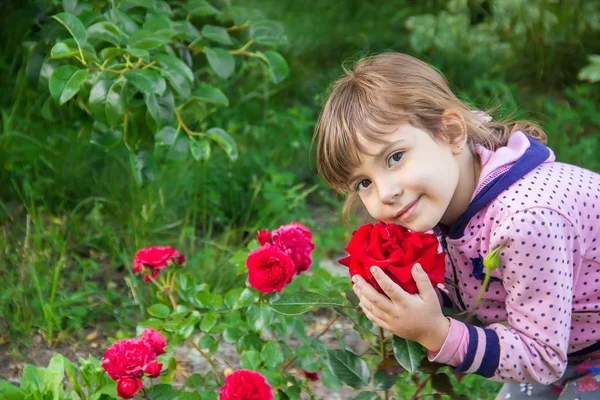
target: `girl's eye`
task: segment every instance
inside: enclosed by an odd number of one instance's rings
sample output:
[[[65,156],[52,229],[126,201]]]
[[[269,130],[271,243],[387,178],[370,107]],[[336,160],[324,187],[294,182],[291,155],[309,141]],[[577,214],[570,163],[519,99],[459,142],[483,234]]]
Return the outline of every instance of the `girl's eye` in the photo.
[[[388,158],[388,165],[392,166],[399,162],[402,158],[404,153],[402,151],[398,151],[394,153]]]
[[[356,188],[359,192],[360,191],[367,189],[371,182],[367,179],[363,179],[365,180],[361,180],[356,186]],[[360,186],[363,185],[362,187]]]

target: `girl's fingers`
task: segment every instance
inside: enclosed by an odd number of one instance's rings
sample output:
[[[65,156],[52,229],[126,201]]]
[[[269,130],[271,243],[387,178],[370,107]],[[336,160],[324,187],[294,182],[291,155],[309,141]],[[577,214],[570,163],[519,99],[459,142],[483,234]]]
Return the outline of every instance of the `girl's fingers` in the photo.
[[[422,268],[420,264],[416,263],[413,267],[411,271],[414,280],[416,284],[420,295],[425,302],[439,302],[437,295],[429,278]]]
[[[392,301],[380,293],[372,286],[361,278],[361,281],[356,282],[353,289],[361,301],[365,300],[369,302],[371,305],[385,313],[391,313],[394,309],[394,305]]]
[[[410,295],[397,284],[386,274],[378,267],[372,267],[371,272],[373,276],[377,281],[383,291],[389,296],[392,301],[405,302]]]
[[[384,321],[376,316],[367,309],[363,307],[362,308],[362,304],[361,307],[363,310],[368,319],[380,327],[386,329],[386,330],[390,330],[389,325]]]

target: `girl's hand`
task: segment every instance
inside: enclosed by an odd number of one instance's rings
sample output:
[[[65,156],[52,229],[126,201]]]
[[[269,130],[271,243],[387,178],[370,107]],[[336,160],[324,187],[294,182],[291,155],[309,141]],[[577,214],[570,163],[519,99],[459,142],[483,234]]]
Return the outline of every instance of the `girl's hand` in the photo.
[[[382,289],[390,298],[385,297],[358,275],[353,276],[353,289],[360,300],[360,306],[370,320],[379,326],[390,331],[400,337],[418,342],[431,351],[439,351],[446,339],[449,330],[450,322],[442,313],[438,298],[428,277],[419,264],[415,264],[411,271],[419,292],[418,294],[409,294],[393,281],[378,267],[372,267],[372,273]]]

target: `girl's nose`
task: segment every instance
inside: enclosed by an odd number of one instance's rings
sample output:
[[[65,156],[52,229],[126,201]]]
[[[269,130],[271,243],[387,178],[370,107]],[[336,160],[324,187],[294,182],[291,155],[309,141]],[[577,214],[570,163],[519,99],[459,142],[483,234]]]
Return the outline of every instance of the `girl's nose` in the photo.
[[[400,197],[403,190],[399,187],[383,186],[381,190],[379,191],[381,202],[386,205],[392,205],[396,204]]]

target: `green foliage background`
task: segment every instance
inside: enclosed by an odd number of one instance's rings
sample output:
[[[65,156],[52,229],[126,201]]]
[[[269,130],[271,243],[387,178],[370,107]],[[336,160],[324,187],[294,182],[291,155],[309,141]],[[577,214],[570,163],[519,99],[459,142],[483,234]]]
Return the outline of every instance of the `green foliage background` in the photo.
[[[270,229],[296,219],[312,228],[317,240],[318,259],[338,254],[349,234],[336,216],[339,199],[316,178],[310,155],[312,130],[329,83],[340,75],[342,62],[386,50],[407,52],[435,65],[444,73],[461,98],[484,110],[501,104],[495,115],[536,120],[545,129],[559,161],[573,163],[600,172],[600,112],[596,109],[600,96],[600,3],[586,0],[477,0],[373,1],[215,0],[210,3],[218,13],[178,16],[200,30],[207,24],[226,27],[249,21],[275,21],[278,40],[253,49],[264,54],[273,47],[288,62],[289,74],[258,58],[236,56],[235,70],[228,74],[211,67],[202,54],[174,53],[167,43],[164,54],[181,57],[194,76],[190,88],[152,74],[151,85],[164,85],[179,99],[191,98],[191,90],[206,84],[220,89],[228,101],[194,102],[182,109],[193,131],[205,133],[216,126],[234,140],[237,157],[220,142],[204,136],[212,150],[208,159],[188,150],[192,138],[161,131],[156,115],[146,115],[147,91],[130,92],[127,108],[129,133],[124,132],[122,114],[118,124],[100,120],[88,102],[92,85],[82,84],[80,93],[70,99],[52,96],[48,87],[53,65],[82,66],[68,58],[47,59],[56,43],[56,55],[69,54],[78,45],[52,16],[79,7],[103,11],[122,3],[126,13],[139,15],[147,4],[166,4],[174,8],[203,3],[191,1],[95,0],[0,1],[0,226],[0,344],[13,347],[26,343],[32,332],[39,332],[50,344],[77,337],[101,324],[131,329],[153,299],[131,274],[130,261],[137,248],[169,243],[190,257],[191,273],[221,293],[241,283],[222,273],[230,256],[250,240],[258,228]],[[221,36],[213,46],[233,49],[247,38],[243,31],[232,33],[233,45]],[[173,127],[173,114],[164,125]]]

